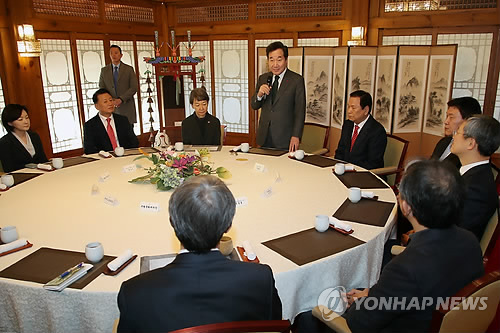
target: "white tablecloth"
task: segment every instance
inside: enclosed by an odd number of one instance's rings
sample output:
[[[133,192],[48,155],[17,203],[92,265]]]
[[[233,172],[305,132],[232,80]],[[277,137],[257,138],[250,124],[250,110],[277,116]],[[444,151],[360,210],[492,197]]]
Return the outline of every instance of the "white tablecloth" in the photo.
[[[296,264],[260,243],[313,227],[315,214],[333,214],[347,196],[347,189],[332,173],[331,168],[321,168],[289,159],[286,155],[276,157],[248,154],[229,155],[227,146],[223,151],[211,154],[215,167],[224,166],[234,174],[226,183],[236,198],[248,197],[248,206],[238,208],[229,234],[236,246],[248,239],[262,263],[270,265],[275,275],[276,285],[283,304],[283,317],[288,319],[315,306],[320,293],[328,287],[343,286],[347,289],[372,286],[378,279],[384,243],[392,229],[396,213],[395,207],[384,228],[352,223],[355,232],[351,235],[366,242],[362,245],[302,266]],[[1,226],[16,225],[20,235],[35,245],[31,248],[0,258],[0,271],[42,247],[47,247],[84,252],[85,244],[94,241],[101,242],[107,255],[120,255],[127,247],[140,256],[158,255],[177,252],[180,247],[168,220],[168,202],[171,192],[159,192],[153,185],[128,183],[129,179],[145,174],[141,169],[131,173],[123,173],[123,167],[132,163],[148,166],[150,162],[144,159],[133,162],[136,155],[97,161],[50,172],[12,188],[0,195]],[[82,290],[67,289],[60,293],[45,291],[40,284],[0,278],[0,332],[110,332],[114,321],[119,315],[116,299],[121,283],[139,273],[139,258],[117,276],[100,276]],[[373,190],[382,201],[396,202],[396,198],[390,189]],[[140,201],[160,203],[159,213],[140,211]],[[104,195],[114,196],[120,203],[114,207],[104,202]],[[265,172],[255,171],[255,162],[266,166]],[[273,194],[267,198],[260,195],[271,186]],[[99,182],[99,177],[107,172],[111,175],[107,181]],[[98,195],[90,195],[94,183],[99,187]],[[275,182],[278,175],[282,182]],[[242,158],[248,161],[237,161]]]

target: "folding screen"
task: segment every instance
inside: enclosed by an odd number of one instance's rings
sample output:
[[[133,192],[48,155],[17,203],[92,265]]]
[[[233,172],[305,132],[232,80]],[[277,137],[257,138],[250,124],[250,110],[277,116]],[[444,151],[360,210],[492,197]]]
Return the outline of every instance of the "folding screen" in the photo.
[[[349,54],[349,70],[347,90],[347,97],[352,92],[358,90],[363,90],[369,93],[373,96],[375,83],[375,69],[377,53],[377,47],[351,47]]]
[[[346,83],[347,63],[349,48],[347,47],[334,47],[334,52],[333,81],[333,92],[332,109],[331,126],[337,128],[341,129],[344,119],[344,114],[346,90]]]
[[[396,70],[398,47],[396,46],[390,46],[386,47],[379,47],[378,50],[376,72],[375,93],[373,97],[373,103],[372,114],[375,119],[383,125],[387,133],[391,133],[392,121],[392,113],[394,101],[394,90],[396,82]]]

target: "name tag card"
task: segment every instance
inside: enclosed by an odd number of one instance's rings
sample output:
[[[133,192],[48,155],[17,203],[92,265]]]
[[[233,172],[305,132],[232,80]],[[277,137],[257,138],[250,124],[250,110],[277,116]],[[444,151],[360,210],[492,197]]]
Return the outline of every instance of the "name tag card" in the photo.
[[[273,190],[271,186],[267,188],[261,195],[262,198],[268,198],[272,196],[273,194]]]
[[[111,176],[109,172],[105,172],[104,174],[100,175],[99,180],[99,182],[105,182],[109,180]]]
[[[266,171],[265,165],[259,163],[255,163],[254,167],[254,171],[255,170],[259,172],[265,172],[265,169]]]
[[[152,212],[159,212],[160,210],[160,204],[158,203],[146,202],[142,202],[141,201],[140,206],[141,211]]]
[[[104,198],[104,202],[109,205],[113,206],[117,206],[119,204],[118,200],[114,197],[110,195],[106,195]]]
[[[237,208],[239,207],[243,207],[248,206],[248,198],[246,197],[242,197],[238,198],[235,198],[236,202],[236,206]]]
[[[122,170],[123,173],[129,173],[133,172],[137,170],[137,168],[135,164],[130,164],[125,166],[124,166]]]

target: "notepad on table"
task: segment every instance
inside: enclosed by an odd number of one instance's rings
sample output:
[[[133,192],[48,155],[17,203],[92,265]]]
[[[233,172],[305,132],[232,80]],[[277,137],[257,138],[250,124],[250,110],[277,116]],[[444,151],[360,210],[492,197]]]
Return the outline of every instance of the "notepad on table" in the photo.
[[[59,275],[55,278],[44,285],[44,289],[55,291],[61,291],[85,275],[93,266],[92,264],[83,263],[76,266],[68,270]]]

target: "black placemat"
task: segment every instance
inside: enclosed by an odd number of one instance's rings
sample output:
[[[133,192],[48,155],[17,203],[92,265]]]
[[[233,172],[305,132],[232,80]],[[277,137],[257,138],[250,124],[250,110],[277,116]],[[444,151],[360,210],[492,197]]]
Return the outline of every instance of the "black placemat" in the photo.
[[[341,161],[329,158],[319,155],[306,155],[302,160],[298,160],[295,158],[291,157],[291,159],[309,164],[323,168],[326,167],[331,167],[338,163],[345,163]]]
[[[91,157],[78,156],[76,157],[75,157],[64,159],[63,164],[63,168],[69,167],[73,166],[87,163],[97,161],[99,160]]]
[[[248,152],[248,153],[255,154],[273,156],[281,156],[287,153],[288,153],[288,151],[272,149],[256,148],[250,148],[250,149]]]
[[[11,187],[13,187],[29,180],[39,176],[43,174],[44,173],[11,173],[10,176],[11,174],[14,178],[14,185]]]
[[[209,152],[220,151],[221,151],[222,147],[222,145],[184,145],[184,151],[189,152],[194,152],[195,150],[199,150],[204,148],[209,149]],[[215,150],[209,148],[216,148]]]
[[[313,228],[261,243],[264,245],[292,261],[298,265],[302,265],[319,259],[365,243],[365,242],[349,235],[344,235],[331,229],[322,233]]]
[[[333,216],[340,220],[352,221],[355,222],[382,227],[385,225],[394,207],[395,203],[393,203],[362,198],[359,202],[353,203],[347,198],[333,215]]]
[[[60,274],[72,267],[81,262],[88,262],[84,253],[43,247],[22,259],[0,272],[0,277],[33,282],[44,284],[48,282]],[[102,273],[106,267],[107,263],[117,258],[113,256],[104,256],[100,262],[95,264],[93,268],[85,275],[77,281],[70,285],[69,288],[82,289]]]
[[[382,181],[376,176],[370,172],[366,171],[359,171],[355,172],[346,172],[342,175],[333,174],[348,188],[351,187],[358,187],[362,189],[388,188],[390,187]]]

